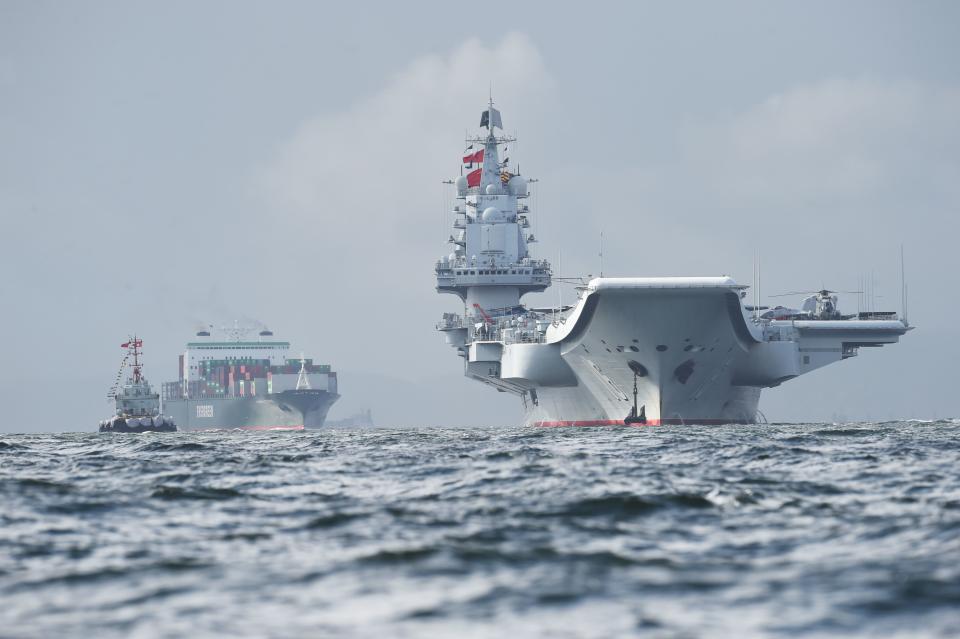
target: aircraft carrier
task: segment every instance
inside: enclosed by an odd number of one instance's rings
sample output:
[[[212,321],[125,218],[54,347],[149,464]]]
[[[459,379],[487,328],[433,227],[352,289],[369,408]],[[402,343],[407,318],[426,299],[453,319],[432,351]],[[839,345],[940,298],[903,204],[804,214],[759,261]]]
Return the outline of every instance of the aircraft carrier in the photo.
[[[621,424],[752,423],[763,417],[758,408],[761,391],[832,363],[858,356],[859,349],[894,343],[912,327],[894,312],[841,314],[834,291],[810,291],[799,310],[746,304],[747,288],[726,276],[694,277],[601,277],[582,282],[576,303],[569,307],[530,308],[520,304],[523,294],[545,291],[552,283],[552,265],[529,255],[528,245],[536,240],[530,230],[529,181],[500,154],[514,139],[502,134],[502,117],[491,101],[481,117],[481,134],[467,139],[460,177],[452,182],[456,191],[451,253],[435,262],[436,291],[456,295],[463,303],[463,313],[445,313],[437,328],[463,360],[465,376],[521,398],[528,424],[542,426],[592,426]]]
[[[209,328],[198,331],[194,340],[187,344],[178,361],[179,380],[162,384],[163,413],[172,417],[181,430],[237,429],[252,430],[298,430],[323,427],[329,409],[338,398],[337,375],[328,364],[318,364],[308,358],[291,356],[289,342],[275,339],[273,332],[267,329],[244,328],[236,325],[216,332]]]

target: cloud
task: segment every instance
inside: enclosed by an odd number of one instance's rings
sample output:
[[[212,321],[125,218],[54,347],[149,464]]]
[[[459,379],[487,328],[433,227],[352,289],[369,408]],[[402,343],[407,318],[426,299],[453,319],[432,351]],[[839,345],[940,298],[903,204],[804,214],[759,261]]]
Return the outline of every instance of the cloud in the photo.
[[[727,121],[691,126],[682,138],[684,162],[694,179],[699,178],[712,197],[725,204],[752,205],[803,206],[806,202],[883,200],[892,188],[953,189],[959,173],[956,152],[960,146],[960,90],[954,87],[934,87],[917,83],[860,79],[833,79],[791,89],[772,96]]]
[[[605,273],[626,276],[728,274],[747,284],[751,281],[755,252],[761,253],[766,293],[830,286],[853,291],[861,277],[875,273],[885,303],[894,308],[899,297],[898,248],[905,243],[913,299],[922,300],[928,314],[952,317],[954,303],[935,289],[935,273],[960,266],[953,230],[960,203],[960,96],[960,87],[911,81],[848,78],[793,85],[722,117],[687,121],[640,159],[618,165],[597,155],[549,169],[540,186],[549,202],[545,224],[536,224],[540,254],[555,259],[562,246],[565,276],[599,272],[599,234],[603,231]],[[916,314],[929,325],[933,319]],[[848,310],[856,300],[846,300]]]
[[[565,167],[567,175],[580,175],[596,195],[578,200],[578,208],[590,207],[600,212],[593,224],[606,229],[613,249],[617,240],[611,229],[624,238],[622,251],[627,252],[627,239],[642,241],[646,250],[655,252],[663,246],[644,243],[649,238],[681,238],[686,251],[703,257],[683,260],[692,268],[714,270],[734,267],[726,258],[743,249],[743,237],[788,249],[797,247],[808,253],[811,240],[816,240],[829,254],[850,247],[820,242],[825,235],[855,239],[867,235],[892,241],[893,248],[901,241],[929,242],[929,238],[910,237],[910,233],[942,226],[943,217],[960,206],[960,87],[873,79],[832,79],[788,88],[723,119],[688,121],[656,161],[616,167]],[[906,218],[928,222],[906,226]]]
[[[537,112],[552,86],[538,49],[525,34],[513,33],[491,43],[472,38],[444,55],[428,55],[409,62],[374,93],[341,111],[321,112],[297,125],[259,175],[260,194],[272,218],[268,227],[272,237],[285,254],[303,255],[302,266],[295,270],[272,263],[269,269],[277,274],[268,290],[275,299],[294,300],[298,312],[292,330],[306,335],[322,326],[324,356],[342,369],[391,371],[409,380],[460,371],[461,363],[432,328],[442,311],[457,308],[455,297],[436,295],[433,279],[433,261],[451,249],[445,242],[451,232],[452,187],[440,184],[460,171],[464,131],[476,132],[491,87],[508,131]],[[397,338],[388,349],[381,338]],[[372,396],[378,389],[365,389]]]
[[[425,249],[423,224],[436,234],[428,236],[429,252],[410,259],[424,264],[443,250],[439,219],[440,180],[457,175],[463,130],[475,128],[492,84],[495,102],[504,106],[504,121],[508,128],[520,105],[531,111],[550,85],[539,51],[525,35],[513,32],[491,46],[475,38],[467,41],[447,55],[431,55],[412,61],[381,90],[343,112],[321,113],[301,124],[265,170],[262,182],[267,199],[286,214],[314,220],[316,232],[362,233],[372,244],[401,240],[414,243],[406,250]]]

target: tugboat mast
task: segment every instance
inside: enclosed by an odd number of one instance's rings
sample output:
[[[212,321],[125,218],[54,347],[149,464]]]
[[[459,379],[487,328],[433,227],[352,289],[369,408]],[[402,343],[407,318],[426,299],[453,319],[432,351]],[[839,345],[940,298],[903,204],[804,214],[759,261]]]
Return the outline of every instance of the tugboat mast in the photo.
[[[139,346],[142,344],[135,335],[132,344],[132,350],[134,359],[133,368],[134,383],[139,383],[141,380],[141,369],[139,359]]]
[[[121,344],[121,347],[128,349],[128,357],[131,353],[133,356],[133,379],[134,383],[140,383],[142,378],[141,371],[141,366],[139,360],[140,353],[139,348],[142,347],[142,341],[134,335],[128,342]]]

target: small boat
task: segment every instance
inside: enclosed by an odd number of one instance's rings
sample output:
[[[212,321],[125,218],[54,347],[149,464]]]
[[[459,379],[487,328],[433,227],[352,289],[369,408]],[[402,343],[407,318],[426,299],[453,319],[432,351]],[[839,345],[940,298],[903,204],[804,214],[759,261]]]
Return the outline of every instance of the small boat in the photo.
[[[142,340],[134,336],[120,346],[127,350],[117,376],[117,381],[108,398],[116,401],[116,413],[111,419],[100,421],[99,432],[133,433],[154,432],[177,432],[177,427],[172,418],[161,415],[159,394],[153,392],[149,383],[142,373],[141,354]],[[120,381],[128,364],[132,369],[132,373],[122,386]]]

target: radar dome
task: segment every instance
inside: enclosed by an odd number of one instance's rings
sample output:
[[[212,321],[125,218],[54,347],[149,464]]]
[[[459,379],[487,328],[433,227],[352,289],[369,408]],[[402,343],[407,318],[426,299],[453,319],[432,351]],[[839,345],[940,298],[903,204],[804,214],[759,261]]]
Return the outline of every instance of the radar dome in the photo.
[[[518,196],[523,196],[527,195],[528,187],[527,180],[521,176],[514,176],[508,181],[508,186],[512,194]]]
[[[462,196],[466,194],[468,188],[468,184],[466,176],[459,176],[455,181],[456,188],[458,193],[458,195]]]
[[[499,210],[494,207],[489,207],[484,210],[482,214],[482,218],[483,222],[491,222],[498,221],[500,217]]]
[[[487,184],[485,191],[487,195],[493,195],[498,194],[499,190],[496,184]]]

